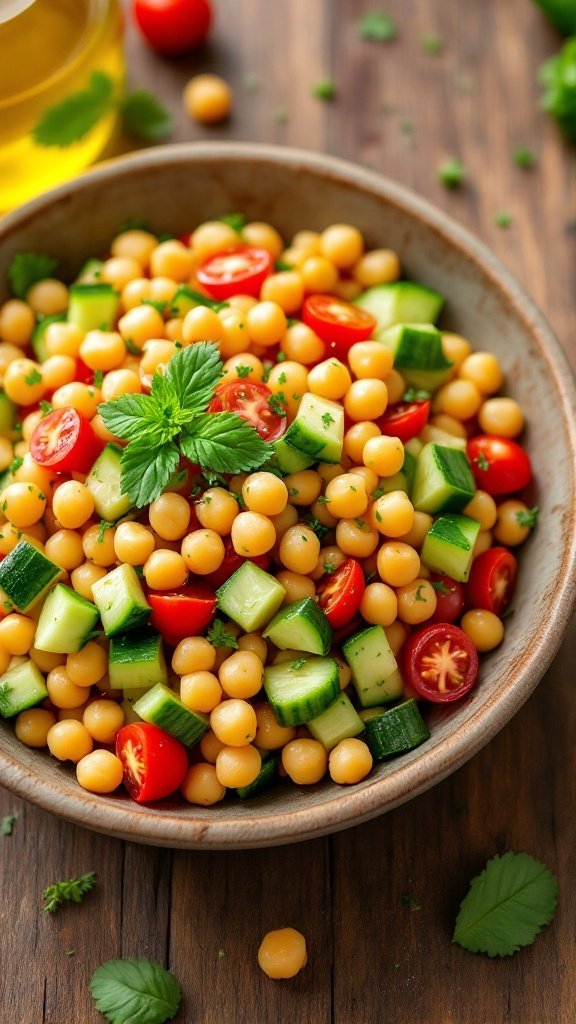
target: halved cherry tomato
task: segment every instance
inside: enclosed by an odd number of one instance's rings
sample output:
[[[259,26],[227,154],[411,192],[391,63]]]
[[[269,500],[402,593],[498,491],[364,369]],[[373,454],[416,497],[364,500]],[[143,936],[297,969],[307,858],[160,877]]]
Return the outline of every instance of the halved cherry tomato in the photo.
[[[198,280],[212,297],[220,301],[240,293],[258,297],[263,283],[271,271],[273,263],[271,254],[265,249],[253,247],[240,246],[235,249],[217,253],[207,258],[196,271]]]
[[[49,467],[57,471],[65,471],[87,473],[104,447],[105,442],[96,436],[88,420],[71,407],[66,407],[49,412],[40,422],[33,433],[30,442],[30,451],[35,462],[42,466]]]
[[[120,728],[116,738],[116,753],[123,765],[123,781],[129,793],[136,802],[143,803],[158,800],[170,795],[180,788],[188,767],[188,759],[186,749],[182,743],[155,725],[146,723],[133,723]]]
[[[331,343],[330,348],[334,355],[343,359],[352,344],[368,339],[376,326],[376,319],[364,310],[334,296],[317,294],[309,296],[305,301],[302,312],[302,319],[324,342]]]
[[[263,440],[268,442],[275,441],[285,433],[287,423],[286,416],[282,414],[277,410],[282,407],[280,403],[274,403],[274,407],[269,403],[273,392],[264,384],[242,380],[225,383],[217,389],[215,395],[208,408],[208,412],[234,412],[253,426]]]
[[[176,590],[166,591],[156,591],[148,590],[146,596],[152,611],[150,624],[161,633],[168,644],[174,646],[185,637],[198,635],[202,633],[214,618],[216,607],[216,597],[214,591],[208,586],[202,583],[191,583]]]
[[[438,623],[427,626],[413,634],[404,645],[403,656],[406,680],[421,697],[436,703],[452,702],[465,696],[473,686],[478,674],[478,654],[470,638],[457,626],[446,623]]]
[[[427,621],[431,623],[453,623],[457,621],[464,608],[464,589],[461,584],[448,576],[437,573],[431,573],[430,580],[435,590],[437,602],[435,613]]]
[[[376,423],[383,434],[390,436],[397,437],[404,443],[417,436],[426,424],[430,413],[430,400],[418,400],[413,402],[402,402],[389,406],[384,414]]]
[[[251,561],[264,571],[268,571],[273,557],[268,553],[249,559],[247,559],[237,553],[234,548],[230,536],[224,540],[225,550],[224,559],[220,567],[212,573],[207,575],[203,578],[208,585],[216,589],[222,585],[245,561]]]
[[[317,587],[317,595],[320,607],[325,614],[333,629],[340,629],[353,618],[359,607],[365,588],[364,575],[360,564],[354,558],[348,558],[330,575],[324,576]]]
[[[467,602],[471,607],[489,610],[499,616],[504,612],[510,603],[514,592],[518,565],[516,557],[507,549],[502,547],[494,547],[479,555],[474,559],[466,589]]]
[[[477,486],[492,495],[510,494],[527,486],[532,477],[531,462],[526,452],[513,440],[490,435],[479,435],[468,441],[467,452]]]
[[[168,55],[185,53],[202,43],[208,33],[212,19],[212,10],[209,0],[133,0],[133,8],[136,21],[143,35],[151,47],[159,53]]]

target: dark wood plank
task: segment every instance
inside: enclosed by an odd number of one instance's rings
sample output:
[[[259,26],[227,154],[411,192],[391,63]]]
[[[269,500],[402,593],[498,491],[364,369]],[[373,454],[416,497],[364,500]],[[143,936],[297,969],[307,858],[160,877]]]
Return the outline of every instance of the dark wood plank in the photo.
[[[572,1020],[575,852],[570,828],[575,786],[569,768],[575,743],[572,686],[576,633],[574,628],[549,674],[518,717],[468,765],[431,792],[379,820],[327,840],[286,849],[224,854],[174,853],[117,842],[70,827],[0,792],[0,815],[18,810],[13,836],[1,838],[0,1020],[16,1024],[97,1024],[88,991],[89,975],[98,964],[113,956],[146,955],[172,968],[182,984],[185,1002],[177,1020],[192,1024],[247,1024],[298,1021],[314,1024],[472,1024],[569,1024]],[[424,0],[391,0],[384,6],[398,21],[399,39],[388,45],[360,41],[356,24],[362,12],[380,6],[368,0],[330,0],[271,5],[263,0],[218,0],[216,27],[208,49],[174,63],[154,56],[129,29],[128,48],[131,83],[151,88],[167,101],[176,116],[175,140],[242,138],[323,149],[372,166],[414,188],[480,234],[520,278],[545,311],[576,366],[572,336],[575,311],[574,189],[576,158],[561,141],[554,125],[538,110],[537,65],[557,47],[558,38],[528,0],[486,0],[481,4],[431,4]],[[555,921],[532,948],[502,963],[472,956],[450,944],[454,918],[469,881],[489,856],[508,848],[529,850],[559,873],[562,901]],[[181,90],[189,76],[205,69],[222,73],[234,86],[235,112],[228,124],[204,129],[189,122],[181,106]],[[309,966],[293,983],[275,983],[262,976],[255,956],[264,931],[287,924],[301,928],[308,940]],[[66,907],[53,919],[41,911],[40,895],[46,883],[96,868],[100,884],[83,907]],[[453,153],[469,168],[469,181],[458,193],[447,193],[436,180],[437,163]],[[539,155],[538,170],[524,174],[513,165],[512,152],[517,144],[529,144]],[[331,104],[312,98],[312,84],[329,75],[336,83],[339,97]],[[436,58],[423,52],[420,37],[431,30],[444,36],[445,50]],[[505,207],[514,218],[508,231],[495,227],[492,216]],[[421,909],[411,911],[401,895],[412,896]]]

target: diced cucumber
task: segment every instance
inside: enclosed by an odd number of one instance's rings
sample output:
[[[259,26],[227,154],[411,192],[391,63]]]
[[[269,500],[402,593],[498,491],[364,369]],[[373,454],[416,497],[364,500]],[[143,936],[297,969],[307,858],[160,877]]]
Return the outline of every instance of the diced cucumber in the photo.
[[[59,313],[48,316],[44,316],[38,323],[34,329],[31,339],[31,344],[35,358],[38,362],[42,363],[49,357],[49,353],[46,347],[45,335],[49,324],[66,321],[67,318],[65,313]]]
[[[371,287],[353,301],[377,319],[377,327],[374,335],[378,340],[381,332],[394,325],[404,323],[421,323],[430,324],[435,323],[440,315],[444,302],[443,296],[424,285],[409,281],[398,281]]]
[[[285,589],[275,578],[251,562],[246,560],[236,571],[217,591],[217,600],[219,609],[240,626],[246,633],[260,629],[271,620],[280,607],[285,597]]]
[[[0,563],[0,586],[5,592],[12,603],[18,610],[24,613],[31,609],[63,575],[63,570],[26,540],[22,539],[15,547]]]
[[[100,615],[106,636],[112,636],[138,628],[148,620],[151,610],[146,600],[136,572],[132,566],[124,563],[111,571],[104,577],[93,584],[92,591],[95,603]]]
[[[380,479],[377,490],[379,495],[390,493],[390,492],[400,490],[410,495],[416,468],[416,458],[405,448],[403,467],[399,472],[390,477],[385,477]]]
[[[95,258],[89,258],[82,267],[74,284],[85,283],[91,284],[98,283],[104,264],[102,260]]]
[[[383,627],[379,625],[373,625],[356,634],[344,642],[342,649],[345,658],[352,672],[352,680],[362,707],[369,707],[395,700],[402,692],[402,683],[395,658]]]
[[[343,739],[356,736],[364,730],[364,725],[358,714],[347,695],[341,692],[334,702],[323,712],[315,718],[308,721],[307,727],[314,738],[320,742],[327,751],[331,750]]]
[[[374,708],[360,712],[365,732],[365,741],[369,748],[375,761],[381,761],[412,750],[429,738],[430,734],[415,701],[411,699],[391,708]]]
[[[279,723],[284,726],[294,726],[305,723],[316,717],[334,701],[340,692],[338,666],[334,659],[319,657],[314,657],[270,666],[264,670],[264,686],[268,699],[274,710]]]
[[[0,434],[4,436],[9,435],[13,429],[16,418],[16,406],[7,396],[4,391],[0,390]]]
[[[432,393],[448,378],[453,365],[446,357],[442,347],[441,332],[431,324],[416,324],[402,323],[390,328],[379,335],[379,340],[394,354],[394,367],[399,370],[406,382],[416,388],[423,389]]]
[[[276,463],[279,469],[284,473],[289,474],[300,471],[309,467],[314,464],[315,458],[300,451],[285,440],[284,436],[273,443],[275,455]]]
[[[344,431],[344,411],[341,405],[308,392],[303,397],[296,417],[284,435],[284,441],[308,456],[326,463],[338,463],[342,455]]]
[[[193,292],[187,284],[180,284],[175,293],[170,303],[170,313],[171,317],[183,318],[189,311],[199,305],[198,299],[194,296]]]
[[[190,747],[196,744],[209,729],[209,720],[207,716],[200,713],[189,710],[175,693],[160,682],[151,689],[134,704],[134,711],[146,722],[156,725],[163,730],[178,739],[186,746]]]
[[[38,650],[55,653],[71,653],[79,651],[90,638],[98,621],[98,611],[92,603],[64,584],[58,583],[47,596],[37,624],[34,645]]]
[[[151,629],[147,629],[134,633],[116,636],[111,639],[109,650],[109,675],[111,686],[126,691],[137,689],[148,689],[158,683],[167,683],[167,671],[160,634]]]
[[[407,441],[404,446],[405,452],[405,459],[407,454],[410,454],[416,460],[423,446],[421,441],[418,437],[414,437]]]
[[[269,638],[279,649],[290,649],[307,652],[318,655],[325,655],[329,652],[333,635],[333,631],[325,615],[310,597],[297,602],[289,604],[280,610],[272,620],[263,634],[263,638]]]
[[[114,324],[119,308],[120,296],[110,283],[77,283],[70,286],[69,295],[68,321],[74,324],[85,332],[95,329],[110,330]]]
[[[112,443],[106,446],[93,465],[86,480],[86,485],[93,497],[95,510],[99,517],[109,522],[113,522],[127,514],[132,506],[129,497],[121,491],[121,462],[122,448]]]
[[[25,659],[23,662],[12,668],[0,676],[0,715],[4,718],[12,717],[27,709],[36,705],[48,697],[48,693],[43,676],[33,660]]]
[[[446,447],[450,447],[465,452],[467,445],[466,439],[449,433],[436,426],[427,423],[420,433],[419,438],[425,444],[436,442]]]
[[[432,514],[445,511],[461,512],[475,494],[475,481],[466,454],[458,449],[430,442],[424,446],[418,457],[411,495],[412,503],[416,510]]]
[[[280,755],[276,753],[272,752],[263,756],[261,768],[259,773],[255,780],[249,785],[242,787],[236,789],[236,794],[242,799],[247,799],[257,795],[261,792],[269,787],[279,780]]]
[[[431,570],[447,575],[460,582],[467,582],[472,561],[474,545],[481,527],[479,522],[467,516],[454,514],[439,516],[432,525],[425,538],[421,552],[421,562]]]

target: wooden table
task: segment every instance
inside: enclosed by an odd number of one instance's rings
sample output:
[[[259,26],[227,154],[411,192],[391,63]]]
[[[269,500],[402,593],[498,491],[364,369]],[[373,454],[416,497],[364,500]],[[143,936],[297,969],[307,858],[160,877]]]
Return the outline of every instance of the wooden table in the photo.
[[[385,817],[327,840],[267,851],[234,853],[182,853],[114,841],[67,825],[2,792],[0,814],[18,813],[12,837],[0,838],[2,899],[0,935],[2,1024],[97,1024],[87,985],[92,970],[109,957],[144,955],[171,967],[183,986],[184,1000],[177,1020],[191,1024],[519,1024],[571,1024],[576,1019],[574,951],[575,946],[576,850],[572,825],[576,795],[573,753],[576,740],[573,679],[576,633],[573,628],[553,666],[528,704],[486,749],[440,786]],[[360,14],[379,5],[368,0],[214,0],[219,15],[208,51],[171,64],[155,57],[129,32],[130,79],[161,94],[177,115],[176,139],[227,138],[271,141],[331,152],[372,166],[424,194],[482,237],[527,286],[575,361],[575,158],[538,107],[537,66],[560,42],[529,1],[389,0],[384,6],[398,22],[398,39],[390,44],[360,41],[356,27]],[[561,896],[555,921],[529,949],[501,962],[473,956],[450,944],[455,915],[469,881],[492,855],[509,849],[530,851],[558,873]],[[202,131],[181,114],[180,90],[188,76],[205,69],[220,71],[233,85],[236,111],[228,126]],[[290,924],[302,930],[309,947],[309,965],[293,982],[270,982],[257,968],[256,951],[265,930]],[[46,883],[95,869],[100,883],[82,907],[65,907],[54,918],[41,912],[40,895]],[[469,181],[460,191],[448,194],[436,180],[437,163],[453,153],[469,168]],[[526,173],[514,166],[512,151],[522,143],[538,152],[538,169]],[[327,75],[335,79],[339,98],[330,103],[311,98],[312,85]],[[423,51],[421,38],[432,31],[444,37],[444,52],[434,57]],[[508,209],[513,219],[507,231],[494,225],[494,214]]]

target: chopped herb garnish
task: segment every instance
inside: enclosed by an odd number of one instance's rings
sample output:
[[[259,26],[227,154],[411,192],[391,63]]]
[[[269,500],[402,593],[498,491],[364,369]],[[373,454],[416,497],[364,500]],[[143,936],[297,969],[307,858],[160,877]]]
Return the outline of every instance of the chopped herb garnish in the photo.
[[[330,425],[335,422],[334,418],[328,411],[322,414],[321,418],[324,425],[325,429],[328,429]]]
[[[335,99],[337,94],[336,87],[333,81],[327,78],[319,81],[312,87],[312,94],[314,97],[323,101],[330,101]]]
[[[456,189],[460,187],[466,177],[466,169],[459,159],[455,157],[451,157],[442,163],[438,169],[438,179],[443,186],[449,189]]]
[[[63,902],[66,901],[77,903],[81,903],[84,896],[93,889],[96,883],[96,875],[93,870],[83,875],[66,881],[58,882],[48,886],[45,890],[42,897],[45,902],[44,910],[53,914]]]
[[[426,602],[427,600],[426,598],[422,596],[421,592],[424,588],[424,584],[420,584],[417,588],[415,594],[415,600],[418,601],[422,602]]]
[[[429,391],[421,389],[417,389],[413,387],[409,387],[403,394],[402,401],[410,403],[418,401],[422,401],[430,399],[431,395]]]
[[[100,389],[103,383],[104,375],[102,370],[96,370],[94,373],[94,378],[93,383],[96,388]]]
[[[444,40],[437,32],[430,32],[422,36],[421,41],[422,50],[429,55],[436,56],[442,53],[444,49]]]
[[[290,664],[290,669],[296,671],[302,667],[306,663],[307,659],[305,658],[300,658]]]
[[[113,528],[115,524],[111,522],[103,520],[100,520],[98,532],[97,542],[102,544],[106,530]]]
[[[247,222],[246,216],[242,213],[232,213],[230,214],[224,215],[218,218],[219,221],[229,226],[240,235]]]
[[[236,373],[238,377],[243,379],[248,377],[253,371],[253,367],[246,365],[236,365],[235,367]]]
[[[283,392],[279,392],[270,396],[268,403],[273,413],[282,417],[286,415],[286,399]]]
[[[512,216],[509,211],[500,211],[495,213],[493,219],[495,225],[501,228],[507,228],[511,225],[512,221]]]
[[[410,893],[404,893],[401,897],[403,903],[412,911],[418,911],[421,909],[421,905],[417,901]]]
[[[481,451],[473,460],[481,471],[486,472],[490,466],[490,462]]]
[[[381,523],[382,521],[382,517],[381,513],[377,510],[376,509],[375,516],[377,522]]]
[[[381,10],[375,10],[365,14],[358,23],[358,30],[360,38],[371,41],[382,42],[389,42],[396,38],[397,30],[395,22],[388,14]]]
[[[325,505],[329,504],[331,499],[330,499],[324,495],[320,495],[317,500],[317,503],[321,505]]]
[[[35,368],[28,374],[24,378],[24,380],[27,385],[32,386],[42,381],[42,376],[40,372]]]
[[[437,591],[443,594],[448,594],[452,592],[453,588],[449,588],[443,581],[431,581],[432,587]]]
[[[13,812],[7,814],[0,819],[0,834],[3,836],[8,836],[12,835],[14,823],[15,823],[18,817],[17,813]]]
[[[299,494],[299,490],[297,488],[293,487],[289,487],[288,490],[288,494],[293,497],[298,495]]]
[[[521,510],[516,513],[516,519],[520,526],[525,527],[532,528],[536,525],[539,513],[539,509],[538,505],[526,510],[527,511]]]
[[[215,619],[211,627],[206,634],[207,638],[214,647],[229,647],[234,649],[238,649],[238,644],[235,635],[226,628],[226,624],[221,619]]]
[[[274,265],[276,272],[282,272],[289,271],[294,269],[294,265],[282,259],[276,259]]]
[[[366,522],[363,520],[359,518],[355,518],[355,522],[359,529],[364,530],[366,527]],[[376,517],[380,514],[376,512]],[[381,520],[381,516],[380,515],[380,520]]]
[[[517,167],[523,170],[530,170],[534,168],[536,164],[536,157],[533,151],[528,146],[518,146],[514,152],[513,157],[514,162]]]
[[[130,338],[124,338],[124,343],[127,350],[130,354],[140,355],[141,354],[140,350]]]
[[[147,298],[141,300],[141,304],[147,305],[153,308],[162,316],[163,316],[169,304],[167,300],[158,300]]]
[[[16,456],[13,460],[8,470],[13,474],[22,466],[24,461],[21,456]]]
[[[286,373],[284,371],[279,375],[278,379],[278,383],[280,384],[284,384],[286,383],[288,378],[287,377]]]
[[[336,567],[333,563],[329,562],[323,562],[323,566],[324,572],[328,575],[332,575],[336,571]]]

